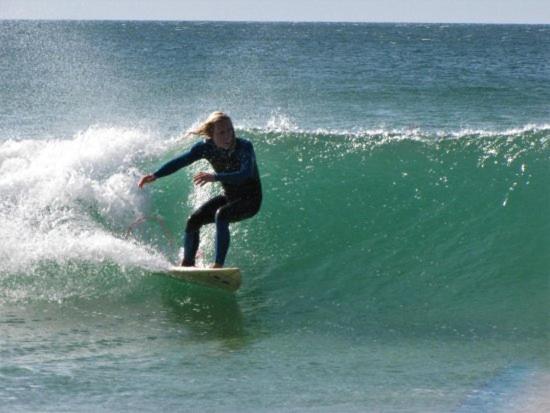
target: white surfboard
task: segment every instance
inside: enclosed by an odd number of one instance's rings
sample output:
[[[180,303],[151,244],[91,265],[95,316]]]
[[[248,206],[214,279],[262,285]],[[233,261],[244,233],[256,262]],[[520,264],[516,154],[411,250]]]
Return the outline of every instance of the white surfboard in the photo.
[[[239,268],[217,268],[219,269],[210,268],[190,267],[174,266],[169,269],[168,273],[171,277],[193,283],[209,287],[219,288],[234,292],[241,286],[241,276]]]

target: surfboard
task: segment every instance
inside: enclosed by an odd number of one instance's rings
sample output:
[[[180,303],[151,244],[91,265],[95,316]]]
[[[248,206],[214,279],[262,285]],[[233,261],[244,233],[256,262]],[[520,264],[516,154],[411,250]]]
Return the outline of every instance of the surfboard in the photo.
[[[216,269],[210,268],[190,267],[174,266],[169,269],[168,275],[174,278],[188,282],[214,288],[218,288],[233,292],[239,288],[241,284],[241,276],[239,268],[222,268]]]

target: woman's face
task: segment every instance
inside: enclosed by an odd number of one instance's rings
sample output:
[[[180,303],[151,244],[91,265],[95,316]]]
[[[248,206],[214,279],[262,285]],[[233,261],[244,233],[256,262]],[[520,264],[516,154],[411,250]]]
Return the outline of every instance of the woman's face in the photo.
[[[234,132],[232,126],[229,122],[226,121],[216,122],[213,129],[213,140],[216,146],[223,149],[229,149],[233,146],[234,140]]]

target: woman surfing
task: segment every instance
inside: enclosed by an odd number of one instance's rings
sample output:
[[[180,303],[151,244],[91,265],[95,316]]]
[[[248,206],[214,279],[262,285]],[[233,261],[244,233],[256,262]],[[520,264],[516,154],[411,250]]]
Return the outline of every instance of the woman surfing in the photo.
[[[187,221],[184,238],[184,256],[181,266],[194,266],[200,239],[200,229],[204,224],[216,223],[215,262],[211,268],[223,268],[230,242],[229,223],[240,221],[256,215],[260,208],[262,200],[262,189],[253,146],[250,141],[236,137],[230,117],[222,112],[213,112],[206,121],[190,133],[203,136],[204,140],[195,144],[186,152],[165,164],[152,174],[143,176],[138,183],[139,188],[160,178],[171,174],[201,159],[206,159],[212,166],[216,173],[199,172],[192,178],[195,185],[203,186],[208,183],[220,182],[224,192],[206,202],[191,214]]]

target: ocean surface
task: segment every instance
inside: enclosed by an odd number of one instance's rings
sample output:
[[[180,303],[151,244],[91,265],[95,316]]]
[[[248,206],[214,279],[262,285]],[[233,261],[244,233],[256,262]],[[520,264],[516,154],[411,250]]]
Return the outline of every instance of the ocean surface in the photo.
[[[0,412],[457,412],[543,412],[550,407],[550,25],[503,25],[0,21]],[[258,217],[231,226],[232,242],[227,264],[241,267],[244,285],[235,295],[179,282],[161,274],[179,258],[182,230],[192,209],[221,189],[216,186],[192,188],[191,175],[209,166],[200,162],[139,191],[137,180],[188,148],[197,140],[184,135],[216,109],[231,114],[239,136],[254,142],[264,189],[264,204]],[[205,228],[199,260],[210,264],[213,254],[213,228]]]

